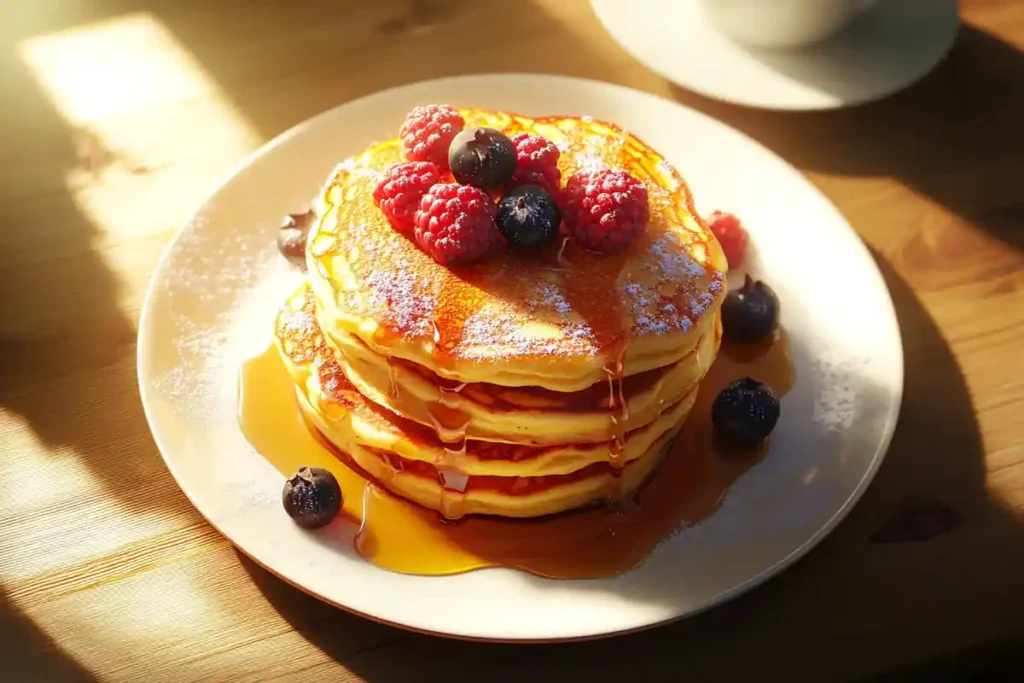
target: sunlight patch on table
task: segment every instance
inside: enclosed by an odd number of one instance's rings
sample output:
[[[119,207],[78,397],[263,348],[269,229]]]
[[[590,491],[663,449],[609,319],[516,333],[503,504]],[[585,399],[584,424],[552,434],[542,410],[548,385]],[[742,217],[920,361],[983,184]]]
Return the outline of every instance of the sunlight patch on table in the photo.
[[[106,250],[108,258],[117,259],[118,251],[108,249],[121,242],[169,232],[185,223],[199,203],[234,166],[264,142],[252,123],[237,109],[206,69],[158,19],[147,13],[136,13],[25,40],[18,45],[18,52],[68,124],[78,163],[67,173],[67,189],[79,208],[98,228],[97,249]],[[109,263],[113,271],[128,272],[139,264]]]
[[[169,562],[144,573],[33,605],[17,605],[41,630],[78,663],[93,671],[104,671],[111,680],[140,681],[196,681],[265,680],[291,672],[294,664],[288,657],[306,644],[303,636],[289,625],[238,567],[238,560],[230,553],[212,553],[190,562]],[[376,630],[368,629],[348,635],[353,651],[374,643]],[[304,667],[330,663],[330,656],[314,648],[304,654]]]
[[[186,101],[220,96],[219,88],[198,62],[155,17],[147,13],[135,13],[25,40],[18,47],[19,54],[51,97],[66,120],[78,124],[150,110],[155,107],[179,104]]]
[[[127,543],[138,541],[182,524],[182,513],[160,508],[132,510],[106,491],[105,483],[73,447],[64,445],[50,446],[39,440],[25,420],[12,412],[0,410],[0,437],[8,448],[18,456],[0,460],[0,584],[25,580],[35,575],[103,555]]]

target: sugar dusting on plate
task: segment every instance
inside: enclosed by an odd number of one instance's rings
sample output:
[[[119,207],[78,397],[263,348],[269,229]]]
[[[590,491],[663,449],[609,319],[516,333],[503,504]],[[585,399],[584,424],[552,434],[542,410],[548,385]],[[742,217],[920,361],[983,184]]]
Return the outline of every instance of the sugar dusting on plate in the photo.
[[[281,301],[301,278],[301,274],[290,268],[278,254],[268,228],[257,226],[231,232],[226,238],[204,228],[201,217],[186,227],[171,249],[162,267],[159,296],[163,296],[174,330],[171,340],[178,361],[153,383],[153,388],[173,405],[175,410],[189,418],[213,421],[230,418],[233,407],[219,397],[234,385],[239,365],[266,347],[277,305],[267,303]]]

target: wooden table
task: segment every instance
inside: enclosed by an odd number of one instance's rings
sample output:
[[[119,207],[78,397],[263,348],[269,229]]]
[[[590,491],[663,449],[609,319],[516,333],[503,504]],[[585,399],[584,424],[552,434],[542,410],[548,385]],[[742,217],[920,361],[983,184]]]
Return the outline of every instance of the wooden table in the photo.
[[[169,0],[14,1],[3,3],[2,44],[0,295],[3,303],[0,364],[0,679],[15,681],[158,681],[703,680],[782,675],[788,680],[856,680],[940,657],[937,668],[1019,663],[1024,645],[1024,177],[1024,4],[991,0],[964,1],[962,35],[948,60],[924,82],[885,101],[852,110],[815,114],[768,113],[726,106],[675,88],[612,45],[583,0],[318,2]],[[879,475],[853,513],[817,550],[769,584],[721,608],[675,625],[607,642],[523,647],[459,643],[405,633],[328,608],[255,567],[206,524],[175,486],[150,438],[139,402],[135,372],[136,322],[149,275],[167,241],[212,187],[246,154],[293,124],[349,98],[428,77],[484,71],[539,71],[605,79],[675,99],[735,125],[801,168],[843,212],[875,253],[896,301],[906,353],[906,396],[897,434]],[[879,543],[875,532],[899,518],[910,500],[946,511],[913,542]]]

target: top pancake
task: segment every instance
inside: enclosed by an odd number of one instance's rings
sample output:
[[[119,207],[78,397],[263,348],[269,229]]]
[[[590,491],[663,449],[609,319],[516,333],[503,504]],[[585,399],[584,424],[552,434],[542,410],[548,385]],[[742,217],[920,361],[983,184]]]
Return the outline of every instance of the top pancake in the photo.
[[[454,380],[514,386],[540,386],[558,391],[577,391],[612,376],[630,375],[673,363],[691,352],[702,335],[712,330],[716,311],[724,295],[725,261],[719,244],[695,212],[689,190],[676,170],[650,147],[611,124],[571,117],[534,119],[502,112],[460,109],[467,126],[489,126],[513,135],[522,131],[545,136],[560,148],[563,180],[579,170],[609,167],[625,169],[647,185],[651,218],[643,235],[621,255],[594,254],[560,238],[546,251],[521,254],[507,251],[466,267],[450,268],[437,264],[414,243],[392,229],[372,199],[372,191],[387,166],[403,161],[398,138],[378,143],[339,165],[324,187],[316,206],[318,218],[306,247],[309,279],[317,298],[319,323],[328,335],[353,334],[378,353],[403,358]]]

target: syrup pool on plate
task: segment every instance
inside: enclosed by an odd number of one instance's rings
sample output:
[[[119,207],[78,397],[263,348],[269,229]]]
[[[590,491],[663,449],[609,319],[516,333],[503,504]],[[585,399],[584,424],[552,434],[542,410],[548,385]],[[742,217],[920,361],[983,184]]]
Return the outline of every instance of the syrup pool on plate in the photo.
[[[612,576],[637,567],[657,544],[677,530],[704,520],[718,508],[732,483],[764,456],[765,448],[741,453],[724,452],[715,446],[710,418],[711,405],[718,392],[730,381],[747,376],[761,380],[780,397],[791,388],[794,378],[786,336],[779,332],[773,342],[753,347],[731,347],[725,343],[700,387],[696,403],[679,435],[669,448],[667,458],[637,495],[635,505],[593,508],[532,520],[514,520],[471,516],[454,522],[443,520],[439,514],[392,495],[345,463],[347,459],[307,425],[296,402],[294,385],[274,346],[244,364],[239,377],[239,423],[249,442],[286,477],[302,466],[324,467],[336,475],[344,495],[343,511],[334,522],[314,533],[341,533],[342,525],[358,525],[354,550],[374,565],[397,572],[424,575],[448,575],[486,567],[510,567],[553,578],[592,578]]]

